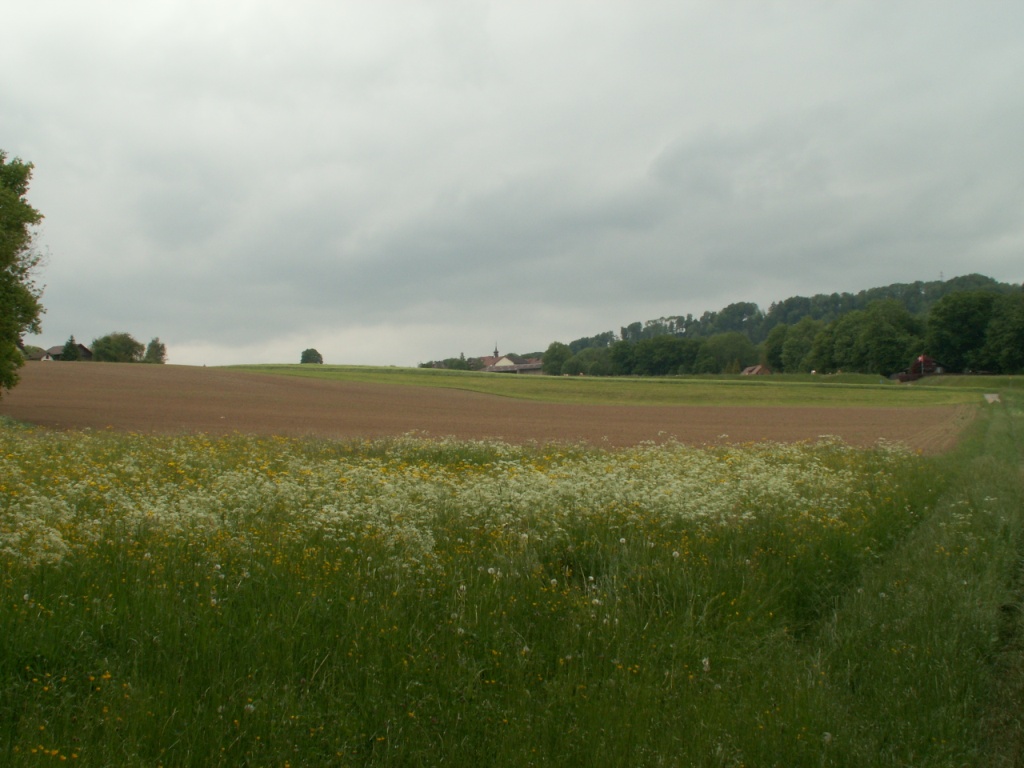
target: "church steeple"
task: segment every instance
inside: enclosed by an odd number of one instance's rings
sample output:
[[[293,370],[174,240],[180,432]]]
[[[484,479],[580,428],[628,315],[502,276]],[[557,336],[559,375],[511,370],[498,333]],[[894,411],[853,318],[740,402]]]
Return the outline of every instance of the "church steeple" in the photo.
[[[496,342],[494,351],[494,355],[495,359],[500,357],[497,344]]]

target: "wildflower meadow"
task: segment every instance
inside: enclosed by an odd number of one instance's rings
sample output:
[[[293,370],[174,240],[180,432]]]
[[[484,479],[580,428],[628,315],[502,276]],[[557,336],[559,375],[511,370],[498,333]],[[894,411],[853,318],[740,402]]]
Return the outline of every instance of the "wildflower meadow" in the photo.
[[[857,450],[830,439],[795,445],[768,443],[700,448],[670,442],[612,451],[577,445],[514,445],[417,437],[361,442],[191,435],[160,437],[99,432],[51,432],[0,421],[0,764],[18,766],[69,763],[93,766],[743,766],[1000,765],[992,744],[1019,738],[1011,711],[1016,644],[1016,564],[1021,543],[1020,417],[1012,400],[985,414],[955,454],[924,458],[892,444]]]

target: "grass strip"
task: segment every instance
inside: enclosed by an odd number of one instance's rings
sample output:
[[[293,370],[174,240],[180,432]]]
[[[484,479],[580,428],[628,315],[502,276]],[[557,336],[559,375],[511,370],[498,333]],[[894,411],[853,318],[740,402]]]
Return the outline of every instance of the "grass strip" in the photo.
[[[576,404],[645,405],[823,406],[914,407],[978,402],[981,391],[970,387],[902,385],[873,376],[847,374],[834,376],[780,375],[769,377],[716,376],[631,378],[619,377],[560,377],[443,370],[350,366],[288,365],[252,365],[232,367],[239,370],[330,380],[458,389],[518,399]]]

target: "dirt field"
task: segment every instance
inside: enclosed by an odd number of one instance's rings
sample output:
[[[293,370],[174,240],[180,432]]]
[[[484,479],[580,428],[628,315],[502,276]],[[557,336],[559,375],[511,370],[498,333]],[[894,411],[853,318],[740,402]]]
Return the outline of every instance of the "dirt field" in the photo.
[[[834,435],[854,445],[869,445],[881,438],[903,442],[926,453],[948,449],[974,413],[970,407],[899,408],[695,407],[568,405],[530,402],[456,390],[327,381],[207,368],[150,365],[30,363],[21,368],[21,383],[0,398],[0,416],[59,429],[87,428],[159,433],[203,432],[217,434],[236,432],[338,438],[392,436],[412,432],[464,438],[500,438],[511,442],[542,441],[586,442],[617,447],[672,438],[691,444],[713,444],[766,440],[795,441]]]

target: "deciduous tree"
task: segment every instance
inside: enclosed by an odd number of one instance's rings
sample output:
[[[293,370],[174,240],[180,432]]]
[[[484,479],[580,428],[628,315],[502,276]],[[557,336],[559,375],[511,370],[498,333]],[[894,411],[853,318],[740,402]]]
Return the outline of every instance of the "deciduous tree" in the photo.
[[[764,360],[768,367],[777,372],[782,372],[785,370],[783,362],[783,348],[787,338],[789,325],[781,323],[772,328],[762,344],[762,353]]]
[[[696,359],[694,369],[696,373],[721,373],[730,370],[738,371],[746,367],[757,363],[759,356],[757,349],[744,334],[737,332],[729,332],[714,335],[704,342]]]
[[[42,220],[42,215],[25,200],[33,166],[18,159],[7,161],[7,154],[0,149],[0,393],[14,386],[18,380],[17,370],[25,361],[19,346],[23,333],[40,331],[40,316],[43,310],[40,300],[42,289],[35,284],[33,277],[40,259],[33,246],[33,227]]]
[[[569,346],[561,342],[552,342],[544,354],[542,360],[542,369],[545,374],[554,375],[560,375],[564,364],[573,356]]]
[[[122,332],[115,332],[94,340],[92,344],[93,360],[101,362],[140,362],[146,349],[144,345],[129,334]]]
[[[806,373],[812,371],[811,355],[814,339],[823,327],[823,323],[806,316],[792,326],[788,326],[781,349],[781,359],[784,371],[788,373]]]
[[[933,306],[929,314],[926,341],[927,353],[953,371],[963,371],[985,367],[984,353],[986,336],[997,294],[987,291],[965,291],[945,295]]]
[[[300,364],[322,364],[323,360],[322,355],[314,348],[308,348],[301,353]]]
[[[1001,373],[1010,374],[1024,373],[1024,292],[999,297],[995,303],[986,336],[985,359],[992,362],[992,367]]]
[[[166,364],[166,346],[156,337],[151,340],[148,345],[142,361],[146,363],[157,364]]]

